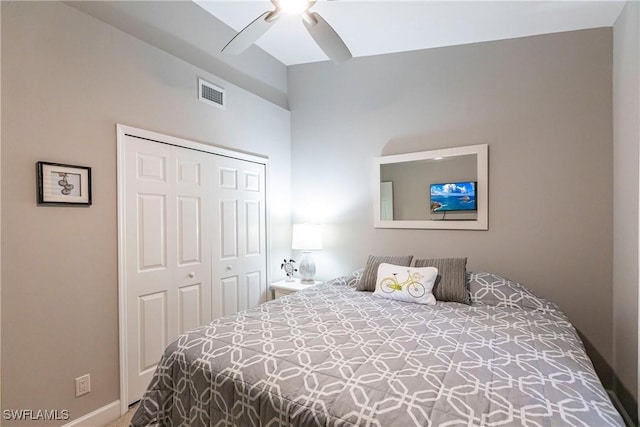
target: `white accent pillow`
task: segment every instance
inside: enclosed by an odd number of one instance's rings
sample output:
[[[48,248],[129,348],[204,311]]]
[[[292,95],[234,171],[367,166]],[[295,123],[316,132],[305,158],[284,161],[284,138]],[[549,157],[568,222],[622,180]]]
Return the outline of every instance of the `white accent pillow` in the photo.
[[[379,264],[374,296],[421,304],[432,305],[436,305],[436,300],[432,292],[434,284],[437,278],[438,270],[434,267],[423,267],[419,268],[413,267],[399,266],[386,263]]]

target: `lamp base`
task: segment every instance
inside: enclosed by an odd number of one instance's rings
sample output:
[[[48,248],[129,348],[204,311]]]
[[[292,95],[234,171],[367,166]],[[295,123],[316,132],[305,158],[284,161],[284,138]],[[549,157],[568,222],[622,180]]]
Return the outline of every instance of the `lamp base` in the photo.
[[[302,251],[303,256],[299,266],[298,270],[301,276],[301,284],[314,284],[315,282],[314,277],[316,272],[316,268],[315,263],[311,255],[311,251]]]

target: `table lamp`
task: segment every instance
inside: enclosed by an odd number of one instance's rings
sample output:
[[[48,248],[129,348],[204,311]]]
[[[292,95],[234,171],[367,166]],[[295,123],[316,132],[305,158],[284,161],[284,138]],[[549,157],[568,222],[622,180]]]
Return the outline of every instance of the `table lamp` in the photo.
[[[301,283],[306,284],[311,284],[315,283],[314,278],[316,271],[315,263],[311,254],[313,250],[322,250],[322,240],[321,229],[319,225],[311,224],[293,224],[292,249],[302,250],[302,258],[298,270],[301,276]]]

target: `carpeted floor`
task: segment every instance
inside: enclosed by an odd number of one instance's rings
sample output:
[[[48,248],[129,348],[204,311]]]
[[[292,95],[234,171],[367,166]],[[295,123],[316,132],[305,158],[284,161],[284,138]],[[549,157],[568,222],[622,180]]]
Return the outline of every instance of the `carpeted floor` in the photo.
[[[129,408],[128,412],[121,417],[104,426],[105,427],[129,427],[131,419],[133,415],[137,408],[138,404],[135,404]]]

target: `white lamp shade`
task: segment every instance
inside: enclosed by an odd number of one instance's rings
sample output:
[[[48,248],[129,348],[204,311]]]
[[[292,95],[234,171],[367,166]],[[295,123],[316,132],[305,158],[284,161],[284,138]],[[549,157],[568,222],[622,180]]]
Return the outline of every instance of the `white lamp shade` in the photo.
[[[311,224],[293,224],[292,249],[303,250],[322,250],[322,239],[321,228],[319,225]]]

